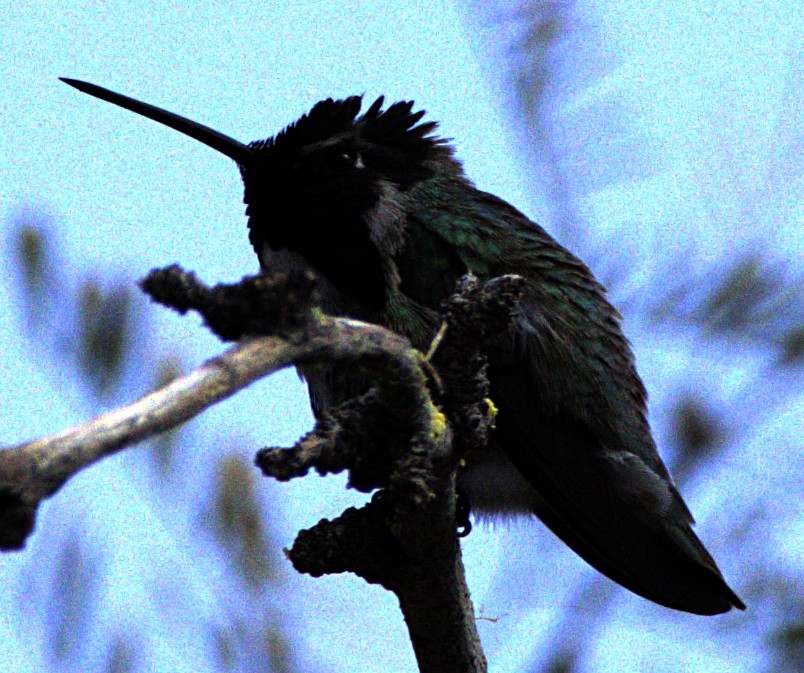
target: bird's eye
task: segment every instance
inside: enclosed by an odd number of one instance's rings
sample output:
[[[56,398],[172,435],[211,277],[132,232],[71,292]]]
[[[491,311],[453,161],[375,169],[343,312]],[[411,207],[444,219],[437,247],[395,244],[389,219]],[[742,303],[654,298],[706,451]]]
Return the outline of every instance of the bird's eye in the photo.
[[[337,163],[345,167],[350,167],[360,169],[364,168],[364,164],[360,155],[347,152],[341,152],[337,157]]]

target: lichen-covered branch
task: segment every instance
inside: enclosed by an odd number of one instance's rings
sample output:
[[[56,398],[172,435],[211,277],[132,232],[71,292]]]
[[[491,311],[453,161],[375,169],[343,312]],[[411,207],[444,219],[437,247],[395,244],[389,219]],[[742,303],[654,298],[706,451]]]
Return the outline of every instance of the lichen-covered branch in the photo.
[[[303,341],[289,337],[256,337],[239,343],[187,375],[129,405],[62,432],[0,451],[0,550],[20,549],[33,528],[36,507],[41,500],[50,496],[75,474],[96,461],[157,434],[173,428],[196,416],[205,409],[245,388],[256,380],[300,361],[325,361],[342,358],[359,358],[363,354],[374,351],[385,338],[393,340],[400,338],[379,327],[355,321],[322,316],[308,326],[308,339]]]
[[[302,291],[309,285],[304,278],[279,280],[256,277],[224,289],[228,294],[221,303],[210,301],[211,293],[224,293],[223,286],[206,290],[193,276],[173,267],[152,273],[143,283],[164,299],[166,288],[189,287],[190,301],[185,295],[184,308],[196,308],[195,301],[212,307],[212,318],[204,317],[232,338],[243,337],[242,341],[187,375],[129,405],[62,432],[0,451],[0,550],[22,549],[35,524],[36,510],[40,502],[54,493],[71,477],[94,462],[119,450],[182,424],[208,407],[236,393],[260,378],[298,362],[330,361],[375,356],[386,344],[405,345],[404,339],[380,327],[351,320],[328,317],[309,309],[309,292]],[[239,329],[275,331],[278,335],[252,337],[237,332],[239,319]],[[241,316],[252,315],[256,305],[263,309],[263,322],[244,322]],[[270,312],[271,300],[281,304],[275,312]],[[229,312],[222,310],[228,300]],[[234,303],[240,310],[231,310]]]
[[[256,461],[266,475],[282,480],[303,476],[312,468],[323,474],[348,470],[350,485],[366,492],[380,489],[369,504],[300,532],[288,555],[296,570],[315,576],[349,571],[397,594],[421,672],[486,671],[464,575],[456,529],[464,525],[456,506],[455,478],[459,463],[467,451],[484,446],[494,418],[481,346],[508,327],[521,291],[522,279],[510,275],[483,284],[468,276],[446,304],[444,325],[426,361],[403,337],[373,324],[322,315],[315,307],[315,281],[308,275],[246,277],[238,284],[207,287],[192,274],[174,266],[152,272],[140,285],[157,301],[182,313],[195,309],[221,339],[238,343],[189,374],[128,406],[61,433],[0,452],[0,549],[20,549],[33,528],[37,505],[58,490],[73,475],[99,459],[180,424],[258,379],[287,366],[354,363],[374,386],[360,396],[322,414],[313,430],[291,449],[263,448]]]

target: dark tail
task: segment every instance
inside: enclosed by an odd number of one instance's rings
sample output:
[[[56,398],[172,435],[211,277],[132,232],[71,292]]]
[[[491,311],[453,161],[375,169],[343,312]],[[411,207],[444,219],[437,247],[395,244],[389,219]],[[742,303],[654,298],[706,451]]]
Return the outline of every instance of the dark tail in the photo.
[[[669,480],[651,471],[633,454],[607,451],[589,430],[573,419],[539,417],[525,396],[515,399],[522,389],[508,395],[493,384],[492,396],[500,407],[494,439],[536,491],[532,510],[552,531],[594,568],[631,591],[658,604],[695,614],[714,615],[745,606],[724,580],[715,562],[691,528],[692,519],[678,492]],[[612,460],[612,456],[627,456],[629,460]]]

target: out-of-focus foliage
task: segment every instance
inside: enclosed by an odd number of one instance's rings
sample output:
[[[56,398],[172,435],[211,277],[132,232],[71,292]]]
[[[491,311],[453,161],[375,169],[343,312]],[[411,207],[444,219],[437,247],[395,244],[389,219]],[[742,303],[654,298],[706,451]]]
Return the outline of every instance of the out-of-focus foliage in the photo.
[[[552,66],[553,49],[568,35],[572,25],[572,3],[558,0],[547,0],[536,3],[522,3],[519,10],[512,12],[510,19],[522,25],[519,38],[512,47],[512,52],[517,58],[517,68],[513,75],[513,82],[517,96],[526,120],[535,128],[542,128],[542,119],[540,113],[544,104],[550,101],[546,98],[549,87],[553,80],[554,70]]]
[[[746,343],[773,351],[776,365],[782,367],[800,366],[804,360],[804,278],[797,277],[780,263],[772,263],[757,250],[743,253],[725,268],[702,277],[691,277],[681,267],[673,270],[664,277],[679,279],[676,286],[667,287],[650,310],[652,318],[657,321],[666,321],[681,325],[699,325],[712,336],[739,343]]]
[[[233,577],[237,578],[240,602],[211,627],[211,635],[220,665],[226,670],[289,672],[294,670],[290,641],[285,629],[281,612],[269,606],[266,600],[266,591],[276,586],[280,578],[279,568],[273,553],[258,493],[260,482],[250,462],[237,452],[230,452],[218,459],[214,486],[205,517],[216,543],[220,548]]]
[[[732,355],[743,350],[749,363],[763,357],[769,366],[738,373],[742,389],[753,389],[755,399],[763,399],[763,391],[774,391],[770,400],[744,417],[733,419],[735,402],[726,407],[692,371],[689,384],[667,407],[676,460],[672,470],[680,482],[711,468],[744,440],[754,418],[761,422],[796,394],[796,385],[789,385],[804,361],[804,283],[800,254],[780,262],[778,251],[765,250],[757,237],[734,246],[735,254],[702,270],[690,271],[689,258],[678,259],[659,274],[624,308],[631,322],[678,333],[683,344],[695,339],[718,345]],[[582,171],[591,163],[599,163],[598,171],[605,171],[609,161],[623,161],[605,156],[610,122],[623,123],[603,110],[598,117],[578,113],[578,107],[594,114],[595,86],[611,95],[612,80],[601,63],[580,63],[577,72],[567,63],[574,45],[583,45],[585,39],[603,40],[607,29],[585,24],[583,17],[597,11],[581,3],[554,0],[525,1],[513,8],[507,3],[490,3],[487,15],[495,21],[507,46],[503,62],[530,153],[550,202],[549,229],[594,267],[612,292],[631,281],[631,264],[619,257],[633,231],[606,229],[605,240],[595,236],[595,224],[580,221],[578,205],[587,194],[573,193],[572,163],[567,164],[562,142],[581,133],[589,150]],[[749,605],[747,618],[731,615],[731,627],[747,635],[760,624],[768,632],[766,643],[775,671],[804,671],[803,619],[804,597],[799,576],[780,577],[769,559],[756,560],[750,577],[742,578]],[[605,580],[591,578],[553,628],[530,670],[549,672],[589,670],[586,655],[609,614],[594,590]],[[735,521],[730,539],[736,547],[744,543],[748,527],[770,527],[769,508],[758,504],[754,511]],[[616,181],[648,179],[644,172],[632,170],[619,170],[594,182],[593,190],[624,187]],[[625,143],[644,132],[644,125],[634,124],[617,137]],[[633,71],[624,70],[623,78],[637,87],[643,62]],[[572,119],[562,118],[562,101],[575,112]],[[600,103],[619,109],[613,95]],[[750,610],[763,610],[764,618],[751,618]],[[795,168],[784,166],[778,174],[795,173]],[[730,199],[740,198],[740,191],[723,194]],[[780,211],[777,217],[792,216],[790,209]],[[617,21],[613,7],[605,19]],[[742,203],[745,212],[758,204]],[[585,82],[592,72],[595,82]],[[474,3],[479,12],[487,7]],[[681,49],[697,48],[689,43]],[[582,90],[589,83],[591,93]],[[748,189],[745,198],[754,198]]]
[[[118,635],[112,642],[110,646],[109,656],[106,670],[110,673],[132,673],[136,668],[137,658],[135,653],[136,649],[136,645],[131,638],[123,635]]]
[[[804,326],[798,326],[792,325],[782,337],[780,342],[781,348],[781,353],[778,362],[780,366],[797,365],[801,363],[804,358]]]
[[[132,401],[138,393],[121,390],[128,364],[137,362],[136,376],[145,386],[150,378],[154,388],[162,387],[183,373],[179,361],[171,354],[157,360],[152,372],[142,354],[136,351],[146,311],[137,306],[128,281],[112,281],[99,277],[71,280],[69,270],[55,263],[54,226],[30,213],[14,222],[12,253],[19,272],[23,303],[36,342],[31,347],[54,358],[61,376],[81,383],[96,407],[114,397]],[[237,453],[219,458],[205,516],[215,545],[198,545],[198,551],[213,557],[221,556],[230,580],[221,614],[198,630],[198,651],[205,651],[205,638],[211,633],[215,653],[208,670],[289,673],[294,670],[291,643],[279,612],[269,604],[279,585],[279,569],[272,550],[270,533],[260,502],[260,491],[264,486],[250,462]],[[49,655],[62,669],[83,670],[95,657],[83,647],[93,632],[101,628],[97,586],[104,578],[97,552],[90,559],[79,530],[62,546],[48,608]],[[155,638],[146,623],[110,638],[104,671],[123,673],[143,669],[142,644]],[[181,450],[180,433],[173,431],[154,439],[150,455],[161,479],[175,475],[175,454]],[[177,512],[187,512],[181,488],[157,492],[156,488],[142,496]],[[162,643],[171,634],[158,634]],[[61,281],[54,282],[57,265]]]
[[[58,257],[54,244],[53,227],[40,217],[28,213],[17,218],[11,231],[14,242],[14,261],[19,273],[23,290],[24,309],[31,325],[55,355],[67,355],[73,359],[70,364],[86,378],[96,395],[104,397],[121,379],[136,331],[136,322],[133,318],[131,290],[122,282],[109,283],[89,278],[81,279],[77,293],[70,292],[69,284],[65,282],[62,265],[55,262]]]
[[[550,173],[544,184],[550,192],[550,200],[553,211],[553,231],[566,241],[576,243],[581,237],[574,206],[566,180],[559,168],[549,123],[545,114],[551,102],[550,92],[554,79],[554,51],[567,37],[574,26],[572,15],[573,3],[566,0],[546,0],[539,2],[522,2],[518,9],[498,18],[513,23],[517,28],[517,37],[511,46],[511,88],[515,95],[517,106],[531,141],[533,156],[538,156],[542,169]]]
[[[722,421],[709,407],[707,402],[695,396],[688,395],[677,398],[672,411],[673,435],[676,439],[677,454],[673,467],[674,478],[680,483],[690,474],[696,470],[702,462],[714,454],[723,447],[727,439],[727,433]]]
[[[546,666],[541,669],[545,673],[574,673],[578,670],[577,663],[577,653],[563,652],[551,655],[550,660]]]
[[[296,670],[293,660],[291,645],[286,631],[280,627],[278,619],[266,612],[259,611],[247,616],[230,615],[228,619],[214,626],[211,631],[211,637],[217,657],[217,662],[221,669],[227,671],[242,671],[246,673],[291,673]]]
[[[21,276],[24,299],[24,308],[30,327],[37,328],[52,319],[52,310],[54,303],[54,297],[60,294],[61,286],[56,277],[57,264],[54,259],[49,222],[31,212],[23,212],[14,218],[11,233],[13,240],[11,248]]]
[[[253,591],[261,589],[266,583],[277,577],[277,568],[273,559],[266,526],[257,494],[258,480],[252,464],[237,453],[231,453],[220,457],[213,493],[211,495],[208,519],[217,542],[225,552],[232,568],[242,579],[246,587]]]
[[[787,623],[782,625],[772,634],[769,644],[774,652],[774,661],[773,666],[770,670],[776,673],[800,673],[804,668],[804,619],[800,615],[797,620],[792,619]]]
[[[21,219],[14,229],[16,236],[16,255],[20,265],[26,293],[33,299],[34,295],[44,292],[45,287],[50,284],[49,280],[52,276],[52,263],[46,231],[43,227],[30,224]]]
[[[118,283],[107,290],[97,280],[84,280],[79,291],[79,328],[78,337],[80,352],[79,362],[88,379],[92,382],[96,392],[100,396],[105,395],[121,376],[125,360],[131,345],[131,294],[128,287]]]
[[[66,540],[60,551],[51,593],[48,634],[50,638],[51,654],[54,660],[61,661],[77,655],[92,625],[93,611],[93,602],[96,597],[96,587],[100,578],[97,563],[87,555],[77,537],[73,536]]]
[[[268,653],[268,661],[271,671],[278,673],[290,673],[295,670],[292,654],[292,649],[287,632],[275,623],[267,624],[263,632],[263,650]]]

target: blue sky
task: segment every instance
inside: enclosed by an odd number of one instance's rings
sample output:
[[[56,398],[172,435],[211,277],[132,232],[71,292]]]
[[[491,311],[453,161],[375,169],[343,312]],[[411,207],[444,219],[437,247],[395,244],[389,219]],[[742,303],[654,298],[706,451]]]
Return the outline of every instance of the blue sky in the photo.
[[[246,142],[272,135],[324,97],[357,94],[416,100],[454,141],[470,175],[480,187],[506,198],[550,229],[549,186],[524,151],[506,80],[505,29],[481,3],[424,2],[58,3],[3,3],[4,27],[0,34],[3,127],[0,131],[0,226],[5,244],[11,219],[32,208],[49,214],[69,274],[98,274],[132,282],[152,268],[178,262],[210,282],[232,281],[258,269],[248,242],[239,174],[228,159],[170,130],[72,90],[56,77],[84,79],[178,112]],[[548,121],[580,219],[591,227],[577,241],[577,251],[594,263],[613,261],[629,269],[614,298],[629,306],[680,257],[691,272],[722,262],[751,242],[761,241],[771,255],[801,271],[804,256],[802,142],[802,15],[782,2],[647,3],[577,3],[578,23],[563,48]],[[147,649],[153,670],[193,671],[204,658],[184,612],[164,608],[155,589],[182,580],[200,619],[221,609],[220,567],[196,555],[192,515],[161,524],[160,504],[143,496],[148,475],[134,454],[94,467],[74,481],[49,504],[25,553],[0,557],[0,574],[9,599],[0,608],[0,659],[19,671],[43,669],[47,570],[60,543],[75,530],[107,568],[100,605],[107,627],[148,622],[155,636]],[[476,529],[463,546],[476,608],[495,620],[479,624],[493,671],[514,671],[542,646],[587,568],[533,522]],[[795,489],[804,401],[800,393],[753,428],[728,457],[686,491],[704,537],[729,577],[750,578],[750,564],[771,547],[778,562],[801,573],[803,514],[801,500],[788,501],[782,528],[750,536],[737,553],[725,535],[760,500]],[[300,648],[335,670],[414,670],[413,659],[394,597],[351,576],[315,580],[288,574],[294,605],[282,607],[296,626]],[[648,661],[673,660],[686,670],[758,670],[757,640],[717,636],[689,645],[701,627],[716,635],[717,626],[661,609],[622,593],[609,608],[615,615],[589,655],[590,670],[638,669]],[[764,362],[747,352],[723,352],[697,333],[682,337],[662,327],[649,328],[626,311],[626,327],[648,387],[660,445],[665,432],[662,411],[678,391],[701,385],[737,417],[768,402],[748,384]],[[85,420],[98,412],[36,347],[20,336],[15,294],[7,281],[0,297],[0,397],[4,409],[0,444],[14,443]],[[213,410],[191,428],[189,466],[209,466],[219,442],[233,434],[244,447],[289,444],[312,424],[303,386],[287,371]],[[265,485],[267,507],[276,519],[280,545],[289,545],[293,532],[360,500],[337,479],[310,478],[286,485]],[[171,349],[192,366],[220,349],[196,322],[152,310],[148,351],[154,358]],[[788,469],[769,470],[759,451],[769,444]],[[204,482],[188,473],[184,496],[203,492]],[[722,617],[724,628],[757,616]],[[15,277],[7,256],[2,258],[4,278]]]

